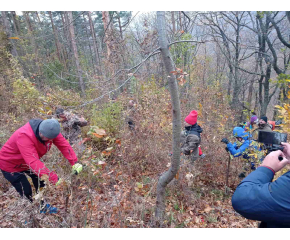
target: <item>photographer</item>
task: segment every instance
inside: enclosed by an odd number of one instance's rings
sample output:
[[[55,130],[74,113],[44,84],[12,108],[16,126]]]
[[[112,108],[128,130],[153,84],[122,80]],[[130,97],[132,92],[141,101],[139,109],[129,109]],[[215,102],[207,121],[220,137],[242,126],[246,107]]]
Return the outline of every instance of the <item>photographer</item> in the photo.
[[[248,175],[238,186],[232,198],[232,204],[234,209],[243,216],[249,219],[262,221],[259,227],[275,228],[284,227],[290,227],[290,171],[279,177],[276,181],[272,182],[275,173],[284,168],[288,164],[290,163],[290,144],[286,143],[280,143],[285,148],[282,150],[274,151],[267,155],[260,167]],[[283,158],[280,162],[279,157]]]

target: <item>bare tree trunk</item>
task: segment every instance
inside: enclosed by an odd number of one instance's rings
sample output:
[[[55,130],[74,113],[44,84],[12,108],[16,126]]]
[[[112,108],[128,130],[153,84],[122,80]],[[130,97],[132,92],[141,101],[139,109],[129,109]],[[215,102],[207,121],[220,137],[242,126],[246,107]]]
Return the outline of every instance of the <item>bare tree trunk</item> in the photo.
[[[248,98],[247,101],[249,103],[249,107],[251,110],[252,97],[253,93],[253,89],[254,83],[256,76],[254,75],[253,74],[249,88]],[[259,65],[258,59],[256,62],[255,71],[253,72],[257,72],[258,68],[258,63]]]
[[[64,41],[65,39],[67,43],[66,46],[67,44],[69,49],[70,45],[70,41],[68,35],[69,37],[69,32],[67,31],[67,27],[63,27],[66,25],[65,16],[64,17],[65,13],[63,12],[61,12],[61,16],[63,28],[63,33],[65,38]],[[64,54],[63,54],[65,57],[65,64],[68,58],[69,58],[67,49],[65,47],[63,48]]]
[[[176,29],[175,16],[174,11],[171,11],[171,18],[173,29],[173,34],[175,37]]]
[[[108,33],[110,32],[109,19],[109,12],[107,11],[103,11],[102,14],[102,18],[104,26],[104,29],[105,33],[104,33],[106,40],[105,42],[111,40],[109,39],[109,35]],[[109,60],[111,53],[110,45],[108,42],[107,44],[107,57]]]
[[[93,40],[93,48],[95,53],[96,65],[100,65],[96,67],[98,68],[97,69],[98,73],[102,75],[101,66],[101,62],[99,53],[98,49],[97,44],[96,36],[94,27],[91,15],[91,14],[88,10],[88,15],[90,27],[91,33]],[[98,58],[98,62],[97,60]]]
[[[53,18],[51,12],[52,11],[48,11],[51,21],[53,32],[55,38],[55,42],[57,53],[58,58],[60,62],[62,62],[62,58],[61,60],[59,41],[55,27],[53,22]]]
[[[169,170],[161,175],[158,182],[157,189],[157,193],[156,210],[155,215],[157,223],[162,225],[163,218],[165,209],[165,189],[166,187],[178,172],[180,161],[180,143],[181,121],[180,104],[178,91],[178,87],[177,82],[175,76],[171,72],[175,70],[170,54],[169,49],[168,43],[166,35],[166,27],[165,12],[157,11],[157,24],[159,40],[161,53],[163,61],[164,62],[168,78],[167,77],[170,91],[172,107],[172,126],[173,140],[172,144],[173,150],[173,154],[171,162],[171,166]]]
[[[181,11],[179,11],[179,24],[180,32],[182,29],[182,22]]]
[[[16,12],[14,11],[10,12],[12,13],[14,28],[15,28],[15,33],[18,35],[20,32],[19,21],[18,23]]]
[[[11,31],[10,30],[9,23],[7,19],[7,16],[5,11],[1,11],[3,22],[5,28],[5,32],[6,32],[8,38],[12,37]],[[11,50],[11,52],[14,57],[18,57],[18,54],[15,46],[12,39],[9,39],[9,41],[12,47]]]
[[[28,12],[23,12],[24,18],[27,26],[30,39],[34,52],[35,58],[35,63],[37,67],[38,71],[39,75],[41,71],[40,69],[38,55],[38,47],[35,40],[33,33],[33,31],[31,23],[29,17]]]
[[[118,18],[118,22],[120,34],[121,40],[123,40],[123,32],[121,22],[120,16],[121,15],[117,14]]]
[[[72,39],[70,31],[70,24],[69,24],[70,22],[68,16],[68,12],[64,12],[65,22],[66,23],[65,26],[66,30],[68,34],[68,38],[69,54],[69,58],[73,56],[72,49],[73,49],[71,39]]]
[[[70,23],[71,23],[69,27],[71,40],[74,55],[77,71],[77,73],[79,77],[79,82],[83,98],[85,95],[85,86],[82,77],[82,70],[80,66],[78,52],[76,43],[75,38],[74,27],[72,22],[73,20],[72,13],[70,10],[68,13],[68,19]]]
[[[95,68],[96,68],[94,59],[94,55],[92,50],[90,38],[87,27],[87,23],[85,15],[85,13],[83,13],[84,25],[88,41],[88,44],[90,52],[90,53],[92,64],[94,76],[96,73]]]

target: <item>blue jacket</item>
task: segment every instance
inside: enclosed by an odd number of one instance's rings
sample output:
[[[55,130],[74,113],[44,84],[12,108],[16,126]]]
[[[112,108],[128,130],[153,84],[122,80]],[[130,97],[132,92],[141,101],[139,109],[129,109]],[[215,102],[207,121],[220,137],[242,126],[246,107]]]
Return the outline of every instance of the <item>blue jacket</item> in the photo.
[[[248,175],[238,186],[232,198],[232,206],[237,212],[246,218],[253,220],[259,220],[266,224],[266,226],[270,228],[277,227],[290,227],[290,171],[286,173],[273,182],[271,182],[275,174],[269,169],[262,166]]]
[[[233,135],[236,137],[242,137],[244,140],[243,144],[239,147],[238,148],[236,141],[234,144],[230,143],[227,144],[227,147],[232,155],[235,157],[237,157],[241,156],[246,149],[250,146],[251,141],[247,139],[250,137],[249,133],[245,132],[243,128],[241,127],[235,127],[233,130]],[[245,156],[244,158],[248,159],[246,158],[249,158]]]

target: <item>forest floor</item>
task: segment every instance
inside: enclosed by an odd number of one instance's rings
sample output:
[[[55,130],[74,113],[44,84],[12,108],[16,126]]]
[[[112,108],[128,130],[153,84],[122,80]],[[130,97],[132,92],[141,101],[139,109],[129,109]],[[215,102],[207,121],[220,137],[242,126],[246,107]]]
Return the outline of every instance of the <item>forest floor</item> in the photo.
[[[9,183],[2,188],[0,200],[0,227],[88,227],[92,228],[101,227],[136,227],[140,228],[153,227],[156,186],[160,172],[154,172],[146,171],[137,176],[131,176],[124,160],[114,161],[107,164],[102,163],[93,176],[88,177],[89,165],[80,176],[71,176],[70,181],[57,187],[49,186],[45,194],[45,200],[60,210],[57,214],[40,214],[37,201],[31,205],[27,200],[23,200]],[[225,194],[225,174],[218,177],[211,173],[215,168],[210,158],[206,157],[205,159],[198,159],[193,165],[186,161],[182,161],[181,168],[178,175],[178,179],[174,179],[167,188],[166,213],[164,227],[209,228],[236,228],[257,227],[257,222],[248,220],[242,217],[234,211],[231,205],[231,197],[239,180],[236,176],[239,170],[238,161],[233,160],[230,177],[230,187],[227,194]],[[90,160],[87,159],[82,162],[87,165]],[[57,154],[54,149],[51,154]],[[64,160],[60,163],[66,165]],[[222,161],[218,164],[225,165]],[[169,166],[164,166],[164,171]]]

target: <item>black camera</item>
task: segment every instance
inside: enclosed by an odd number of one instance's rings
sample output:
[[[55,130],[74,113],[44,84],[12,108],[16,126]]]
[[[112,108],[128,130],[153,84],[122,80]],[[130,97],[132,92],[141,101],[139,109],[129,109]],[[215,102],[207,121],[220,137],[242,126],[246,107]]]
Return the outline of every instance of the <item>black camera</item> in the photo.
[[[282,152],[284,148],[281,144],[281,142],[287,142],[287,134],[285,133],[274,132],[263,131],[259,131],[258,136],[258,142],[263,143],[264,143],[264,149],[266,149],[268,153],[274,151],[281,150]],[[281,160],[284,158],[280,159],[279,157],[279,160]]]

